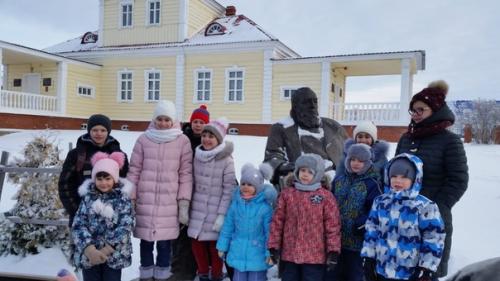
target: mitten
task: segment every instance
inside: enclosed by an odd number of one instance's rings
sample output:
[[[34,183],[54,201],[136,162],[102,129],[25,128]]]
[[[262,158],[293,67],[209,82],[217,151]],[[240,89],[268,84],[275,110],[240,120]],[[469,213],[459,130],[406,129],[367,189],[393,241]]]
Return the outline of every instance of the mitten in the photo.
[[[179,213],[178,219],[180,224],[187,225],[189,221],[189,208],[190,202],[187,200],[182,199],[178,201]]]
[[[420,281],[432,281],[432,278],[433,272],[425,268],[419,267],[418,266],[416,276],[419,277],[415,280]]]
[[[107,256],[109,256],[113,254],[115,250],[114,249],[114,248],[110,246],[110,245],[106,243],[104,249],[103,247],[100,251]]]
[[[363,265],[364,273],[366,281],[375,281],[377,280],[376,267],[376,263],[375,259],[371,258],[365,258],[363,261]]]
[[[279,167],[279,171],[280,175],[287,175],[289,173],[294,171],[295,167],[295,166],[294,162],[288,162],[281,164]]]
[[[327,271],[333,271],[337,265],[338,257],[338,253],[334,252],[330,252],[329,254],[328,252],[326,263]]]
[[[269,249],[270,255],[270,260],[272,264],[277,264],[279,261],[280,257],[280,253],[278,249],[271,248]]]
[[[88,258],[90,263],[92,266],[100,264],[105,263],[107,259],[107,257],[105,254],[98,250],[96,248],[94,245],[89,245],[91,246],[86,247],[84,251],[84,255]]]
[[[212,230],[218,232],[220,231],[222,227],[224,222],[224,218],[225,216],[221,214],[219,214],[216,218],[216,219],[213,225]]]

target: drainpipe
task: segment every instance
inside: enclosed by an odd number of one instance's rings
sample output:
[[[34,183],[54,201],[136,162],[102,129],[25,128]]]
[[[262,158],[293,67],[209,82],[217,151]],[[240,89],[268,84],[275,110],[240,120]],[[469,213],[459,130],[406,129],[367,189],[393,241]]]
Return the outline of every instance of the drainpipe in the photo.
[[[59,114],[64,116],[66,112],[67,87],[67,72],[68,68],[67,66],[67,62],[63,61],[61,61],[57,63],[58,70],[57,79],[57,111]]]

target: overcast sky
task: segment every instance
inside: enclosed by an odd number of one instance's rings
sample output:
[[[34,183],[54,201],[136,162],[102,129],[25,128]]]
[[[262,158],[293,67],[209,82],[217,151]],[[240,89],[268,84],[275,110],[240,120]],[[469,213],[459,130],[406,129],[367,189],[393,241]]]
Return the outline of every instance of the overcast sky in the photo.
[[[255,0],[218,0],[223,5],[235,5],[239,14],[244,14],[297,52],[303,56],[314,56],[416,50],[426,50],[426,69],[414,77],[414,92],[418,92],[431,81],[444,78],[450,85],[449,99],[500,98],[500,0],[421,0],[417,1],[395,0]],[[81,35],[87,31],[98,30],[98,0],[0,0],[0,40],[11,42],[35,48],[44,48]],[[400,76],[378,76],[377,77],[349,79],[346,91],[349,101],[367,101],[366,94],[371,95],[367,100],[397,100],[400,92]]]

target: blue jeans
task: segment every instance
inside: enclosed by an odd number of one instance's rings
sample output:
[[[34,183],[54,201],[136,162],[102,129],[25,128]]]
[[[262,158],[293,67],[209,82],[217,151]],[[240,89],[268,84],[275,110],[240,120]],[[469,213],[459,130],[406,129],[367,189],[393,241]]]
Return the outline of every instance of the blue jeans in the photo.
[[[281,281],[316,281],[323,280],[325,269],[325,264],[297,264],[290,262],[281,260],[280,263],[283,263],[283,271],[281,277]]]
[[[101,265],[96,265],[88,269],[83,269],[82,272],[84,281],[121,281],[121,269],[114,269],[110,268],[107,264],[99,264]]]
[[[236,281],[266,281],[267,279],[267,271],[248,271],[242,272],[236,269],[234,269],[233,279],[231,280]]]
[[[171,244],[171,240],[161,240],[156,242],[156,247],[157,253],[156,262],[156,266],[161,267],[168,267],[170,264]],[[147,241],[141,239],[140,244],[140,263],[142,267],[149,267],[155,265],[153,255],[153,248],[156,241]]]
[[[341,253],[338,259],[338,263],[336,267],[333,271],[327,271],[325,275],[324,281],[364,281],[364,271],[362,265],[362,259],[360,256],[360,252],[342,249]]]

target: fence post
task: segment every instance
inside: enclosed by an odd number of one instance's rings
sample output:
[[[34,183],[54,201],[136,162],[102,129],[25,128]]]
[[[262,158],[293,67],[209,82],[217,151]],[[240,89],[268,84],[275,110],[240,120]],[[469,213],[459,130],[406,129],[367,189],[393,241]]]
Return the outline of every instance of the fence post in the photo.
[[[0,165],[6,166],[7,162],[8,161],[9,153],[5,151],[2,151],[0,162]],[[1,202],[1,197],[3,189],[3,186],[5,178],[6,173],[2,171],[0,171],[0,200]]]
[[[470,124],[466,124],[464,128],[464,143],[471,143],[472,141],[473,136],[472,135],[472,126]]]
[[[494,129],[493,136],[493,143],[496,144],[500,144],[500,125],[496,125]]]

